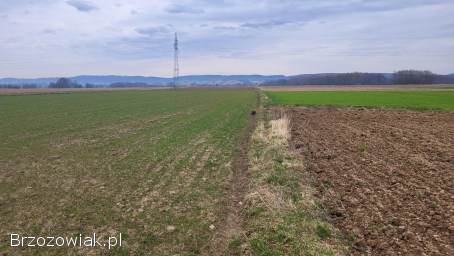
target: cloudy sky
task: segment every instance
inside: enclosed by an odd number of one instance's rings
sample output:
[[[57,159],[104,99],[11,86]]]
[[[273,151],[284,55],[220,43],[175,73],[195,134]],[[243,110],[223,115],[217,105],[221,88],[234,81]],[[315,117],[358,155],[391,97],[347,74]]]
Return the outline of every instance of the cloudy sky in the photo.
[[[454,0],[260,0],[175,0],[0,0],[0,77],[24,77],[69,76],[84,74],[102,74],[170,76],[172,72],[172,47],[173,33],[177,31],[181,40],[181,74],[287,74],[360,71],[379,72],[390,72],[400,69],[427,69],[440,73],[454,73]]]

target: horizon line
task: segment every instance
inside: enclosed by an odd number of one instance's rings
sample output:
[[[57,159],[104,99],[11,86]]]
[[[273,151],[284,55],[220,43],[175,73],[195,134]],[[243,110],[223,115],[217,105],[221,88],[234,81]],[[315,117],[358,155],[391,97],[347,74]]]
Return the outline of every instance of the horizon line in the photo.
[[[410,70],[429,71],[436,75],[453,75],[454,71],[451,73],[439,73],[433,72],[429,70],[411,69],[402,69],[397,71],[387,72],[354,71],[344,72],[333,72],[305,73],[291,74],[287,75],[283,74],[260,74],[256,73],[244,74],[237,74],[233,73],[229,74],[218,74],[220,73],[214,74],[189,74],[181,75],[178,77],[197,76],[282,76],[289,77],[303,75],[333,74],[363,73],[376,74],[392,74],[399,71]],[[172,79],[172,76],[167,76],[145,75],[132,75],[110,74],[81,74],[77,75],[61,76],[56,75],[50,76],[43,76],[25,77],[3,76],[5,77],[0,76],[0,79],[42,79],[65,78],[71,78],[83,76],[92,76],[105,77],[109,76],[128,77],[134,77],[155,78]]]

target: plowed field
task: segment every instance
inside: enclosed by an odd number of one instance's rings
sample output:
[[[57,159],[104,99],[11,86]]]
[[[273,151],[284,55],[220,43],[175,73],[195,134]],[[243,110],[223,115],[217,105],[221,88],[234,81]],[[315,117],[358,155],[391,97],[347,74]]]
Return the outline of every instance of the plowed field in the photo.
[[[292,145],[303,157],[309,171],[313,174],[319,197],[327,208],[332,221],[351,237],[353,246],[352,255],[454,255],[454,113],[425,111],[321,108],[291,108],[292,130]]]

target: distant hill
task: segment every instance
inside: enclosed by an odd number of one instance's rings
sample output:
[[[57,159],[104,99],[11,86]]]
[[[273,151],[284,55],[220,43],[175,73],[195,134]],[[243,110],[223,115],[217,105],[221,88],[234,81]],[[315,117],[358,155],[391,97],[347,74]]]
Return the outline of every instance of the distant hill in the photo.
[[[57,78],[42,78],[30,79],[10,78],[0,78],[0,84],[16,85],[33,84],[44,86],[44,85],[48,85],[49,83],[57,81]]]
[[[266,81],[271,81],[285,78],[285,76],[279,75],[264,76],[262,75],[192,75],[188,76],[181,76],[178,81],[179,84],[186,85],[228,85],[241,84],[245,85],[260,84]],[[116,83],[136,83],[160,86],[172,84],[173,78],[134,76],[118,76],[110,75],[106,76],[86,75],[69,77],[71,80],[81,84],[87,84],[103,85],[105,86]],[[58,77],[51,78],[38,78],[32,79],[10,78],[0,78],[0,84],[18,85],[31,84],[35,84],[39,86],[46,86],[50,83],[54,83],[58,80]]]
[[[254,85],[258,84],[271,85],[347,85],[351,84],[358,85],[373,85],[382,84],[389,85],[393,84],[397,73],[363,73],[356,72],[352,73],[333,73],[303,74],[292,76],[272,75],[195,75],[181,76],[178,80],[179,85],[191,85],[195,86],[206,85],[210,86],[217,85],[223,86],[234,85]],[[165,86],[172,85],[173,79],[171,78],[147,76],[123,76],[107,75],[103,76],[93,75],[83,75],[68,78],[82,85],[89,84],[99,86],[108,86],[112,85],[120,87]],[[12,86],[36,85],[40,87],[47,87],[50,83],[54,83],[60,78],[56,77],[48,78],[23,79],[19,78],[0,78],[0,85],[14,85]],[[444,75],[439,75],[431,73],[430,82],[424,83],[445,84],[454,84],[454,74]]]

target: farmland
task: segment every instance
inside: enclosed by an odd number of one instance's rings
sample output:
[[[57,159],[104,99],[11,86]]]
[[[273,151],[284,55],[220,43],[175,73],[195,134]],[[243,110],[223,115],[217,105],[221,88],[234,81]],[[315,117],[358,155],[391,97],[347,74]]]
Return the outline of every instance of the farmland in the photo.
[[[151,255],[196,254],[209,250],[210,244],[224,216],[225,197],[229,190],[232,177],[232,158],[236,151],[238,140],[248,126],[250,111],[256,107],[256,93],[251,90],[193,90],[122,91],[65,93],[34,95],[0,96],[0,251],[13,255],[35,255],[37,251],[44,255],[62,255],[68,253],[97,254],[106,249],[94,248],[38,248],[18,249],[9,247],[9,233],[13,232],[24,235],[56,235],[65,236],[96,233],[105,236],[123,233],[124,245],[109,252],[113,255],[142,254],[147,253]]]
[[[318,191],[318,197],[327,208],[332,222],[352,238],[353,246],[350,255],[453,255],[454,249],[452,241],[454,229],[454,205],[452,199],[454,195],[453,185],[454,179],[454,116],[453,112],[339,108],[321,108],[291,108],[293,148],[305,159],[307,170],[315,176],[314,183]]]
[[[451,240],[454,229],[452,196],[454,145],[454,93],[449,91],[301,91],[297,92],[261,91],[249,89],[209,89],[101,90],[39,90],[0,96],[0,255],[100,255],[399,255],[417,255],[421,254],[450,255],[453,251]],[[104,247],[9,248],[9,233],[64,236],[97,234],[102,237],[123,235],[123,245],[109,250]]]
[[[297,106],[319,106],[323,105],[336,106],[370,107],[381,108],[399,108],[422,109],[446,109],[444,110],[454,109],[454,91],[303,91],[295,92],[287,91],[283,92],[275,91],[270,91],[265,93],[271,100],[273,104]]]
[[[316,188],[316,197],[327,211],[329,222],[344,232],[351,242],[349,255],[453,255],[452,237],[454,230],[453,177],[454,141],[454,91],[342,91],[331,90],[327,91],[267,91],[266,93],[275,109],[286,109],[291,121],[291,137],[290,148],[297,153],[304,163],[309,176],[313,177],[312,185]]]

